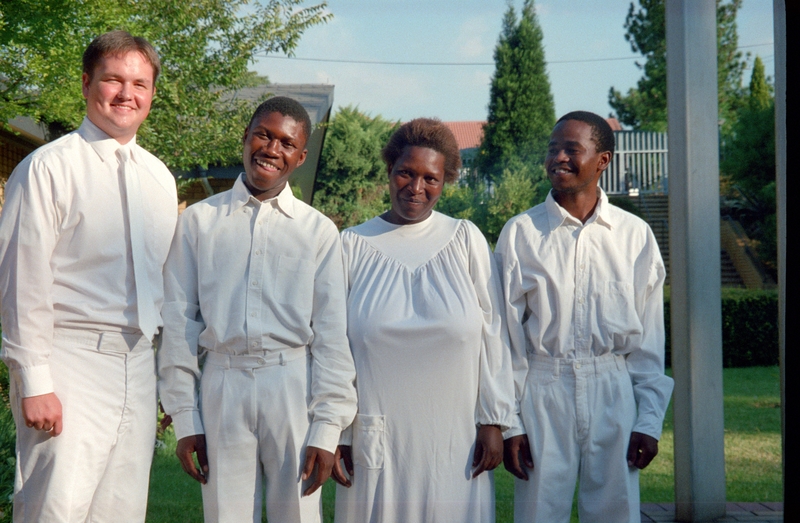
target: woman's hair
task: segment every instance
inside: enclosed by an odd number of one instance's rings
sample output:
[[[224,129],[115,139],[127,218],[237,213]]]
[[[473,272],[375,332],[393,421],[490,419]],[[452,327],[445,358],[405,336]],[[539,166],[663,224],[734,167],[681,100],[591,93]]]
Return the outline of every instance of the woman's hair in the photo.
[[[382,158],[390,169],[407,148],[415,146],[433,149],[444,156],[444,182],[453,182],[458,178],[461,161],[459,147],[451,130],[438,119],[434,118],[417,118],[402,125],[395,131],[382,151]]]

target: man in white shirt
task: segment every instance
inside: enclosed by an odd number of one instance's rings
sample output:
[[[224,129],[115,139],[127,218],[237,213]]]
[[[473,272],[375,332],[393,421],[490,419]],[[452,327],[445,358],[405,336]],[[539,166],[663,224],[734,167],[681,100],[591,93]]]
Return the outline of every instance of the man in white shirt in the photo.
[[[235,522],[259,520],[264,490],[269,522],[320,522],[320,488],[336,465],[338,477],[344,481],[340,465],[333,462],[341,430],[350,425],[356,412],[355,370],[346,335],[344,272],[338,230],[328,218],[294,197],[287,181],[293,170],[304,162],[311,123],[303,105],[286,97],[274,97],[259,105],[243,135],[244,170],[232,189],[191,206],[181,215],[165,270],[164,337],[158,356],[160,395],[166,412],[172,416],[178,443],[177,453],[185,471],[202,484],[205,522]]]
[[[0,221],[0,288],[3,336],[2,357],[11,371],[11,402],[17,430],[17,460],[14,505],[14,522],[144,521],[156,418],[156,378],[152,340],[161,324],[160,309],[163,299],[162,270],[177,220],[177,199],[174,179],[163,163],[136,144],[136,132],[149,112],[161,63],[149,42],[119,30],[97,37],[84,52],[82,84],[88,112],[79,129],[36,150],[17,166],[6,185],[6,201]]]
[[[657,453],[663,420],[673,386],[671,378],[664,375],[664,336],[662,288],[666,274],[654,235],[644,221],[610,204],[597,182],[613,156],[614,135],[604,118],[580,110],[563,116],[552,131],[545,167],[553,188],[545,202],[508,221],[495,248],[502,273],[515,374],[516,391],[524,426],[506,431],[504,462],[516,478],[515,521],[569,522],[575,484],[578,480],[578,507],[581,521],[639,522],[638,470],[647,466]]]

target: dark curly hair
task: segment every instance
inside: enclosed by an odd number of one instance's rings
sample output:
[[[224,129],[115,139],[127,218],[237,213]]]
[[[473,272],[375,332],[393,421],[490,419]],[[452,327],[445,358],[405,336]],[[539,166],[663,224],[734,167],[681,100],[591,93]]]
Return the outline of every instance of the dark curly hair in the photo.
[[[402,125],[393,133],[385,147],[381,151],[383,159],[390,169],[403,153],[405,148],[415,146],[433,149],[444,156],[444,181],[449,183],[458,179],[461,162],[459,147],[451,130],[438,119],[434,118],[417,118]]]
[[[254,121],[269,113],[277,112],[284,116],[290,117],[302,125],[305,135],[306,142],[311,135],[312,125],[308,113],[304,107],[298,102],[291,98],[283,96],[276,96],[266,100],[259,105],[252,116],[248,125],[248,130]]]
[[[596,152],[600,153],[608,151],[613,155],[615,148],[615,141],[613,132],[607,121],[602,117],[594,113],[586,111],[573,111],[562,116],[557,122],[557,124],[563,121],[572,120],[580,121],[589,125],[592,129],[592,138],[596,146]]]

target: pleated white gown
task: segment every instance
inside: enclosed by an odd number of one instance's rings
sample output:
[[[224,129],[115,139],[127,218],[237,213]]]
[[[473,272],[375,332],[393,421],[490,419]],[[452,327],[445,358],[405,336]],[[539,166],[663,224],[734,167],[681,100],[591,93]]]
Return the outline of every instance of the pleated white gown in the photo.
[[[500,286],[489,247],[479,230],[472,223],[435,213],[419,224],[397,226],[378,217],[342,233],[348,294],[348,333],[356,366],[359,412],[352,426],[352,449],[355,469],[352,488],[337,487],[336,523],[494,522],[494,486],[491,472],[471,480],[471,469],[478,423],[508,425],[512,420],[514,402],[509,353],[503,341],[499,311]]]

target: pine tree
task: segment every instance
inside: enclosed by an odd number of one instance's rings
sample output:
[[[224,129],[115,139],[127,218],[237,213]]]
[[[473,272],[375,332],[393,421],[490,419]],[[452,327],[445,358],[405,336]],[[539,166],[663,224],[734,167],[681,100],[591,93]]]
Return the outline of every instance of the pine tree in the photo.
[[[503,27],[494,55],[496,69],[492,79],[488,117],[478,158],[479,172],[486,178],[497,181],[506,167],[519,162],[528,165],[541,165],[555,118],[554,104],[549,81],[545,67],[545,58],[542,44],[543,34],[535,13],[533,0],[524,0],[519,21],[510,1],[503,22]]]

